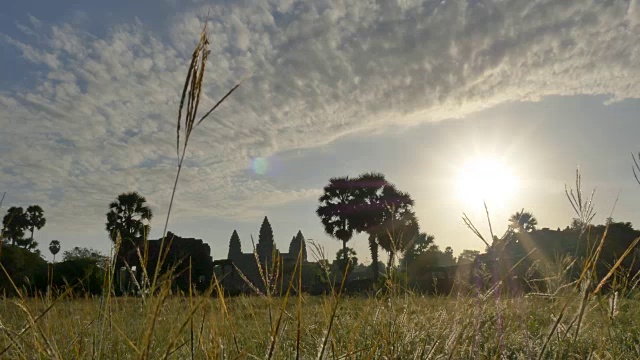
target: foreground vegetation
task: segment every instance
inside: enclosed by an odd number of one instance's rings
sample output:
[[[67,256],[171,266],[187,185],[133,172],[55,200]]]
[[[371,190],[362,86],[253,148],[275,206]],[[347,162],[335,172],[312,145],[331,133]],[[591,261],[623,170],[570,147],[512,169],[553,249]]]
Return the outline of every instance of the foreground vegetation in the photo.
[[[169,297],[158,307],[160,298],[145,301],[141,298],[83,299],[63,299],[40,318],[33,318],[46,311],[50,304],[42,299],[0,301],[0,313],[2,320],[1,350],[10,347],[1,357],[9,359],[58,358],[65,359],[196,358],[366,358],[505,358],[522,359],[545,358],[593,358],[640,359],[640,302],[632,298],[610,302],[611,297],[596,297],[589,301],[578,329],[582,296],[576,291],[554,299],[528,297],[508,298],[500,296],[426,297],[415,295],[339,298],[335,296],[275,298],[256,297],[210,298]],[[149,325],[155,318],[155,328],[149,334]]]

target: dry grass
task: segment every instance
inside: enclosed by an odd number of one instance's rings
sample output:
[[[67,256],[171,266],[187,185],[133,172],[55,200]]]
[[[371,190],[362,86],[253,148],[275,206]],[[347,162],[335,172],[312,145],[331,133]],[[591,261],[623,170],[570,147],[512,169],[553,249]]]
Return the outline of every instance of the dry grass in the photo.
[[[101,308],[98,299],[66,299],[52,308],[34,324],[28,313],[42,313],[49,305],[35,298],[24,302],[5,300],[0,305],[3,334],[0,338],[0,346],[14,345],[2,357],[10,359],[56,358],[69,359],[112,358],[125,359],[142,358],[145,346],[150,346],[146,357],[154,359],[169,357],[178,359],[257,358],[295,358],[298,345],[300,358],[318,358],[326,335],[328,342],[322,358],[426,358],[428,353],[433,358],[537,358],[547,348],[542,358],[603,358],[640,359],[640,304],[635,300],[621,300],[615,318],[610,316],[606,303],[602,298],[590,300],[583,318],[582,330],[577,338],[566,335],[572,330],[571,315],[560,318],[560,314],[575,314],[580,311],[581,295],[577,293],[564,300],[553,301],[529,298],[506,299],[450,298],[428,298],[415,295],[387,298],[346,298],[338,303],[334,297],[302,297],[301,336],[297,333],[297,305],[286,298],[267,300],[261,297],[238,297],[224,300],[207,297],[168,297],[158,309],[153,302],[144,302],[138,298],[121,298],[112,300],[106,317],[106,330],[99,340],[95,334],[100,325],[96,320]],[[269,326],[269,309],[275,305],[278,309],[279,321]],[[146,339],[146,326],[151,317],[155,317],[156,328],[150,338]],[[187,324],[192,318],[195,331],[192,350],[190,345],[192,336]],[[34,325],[21,336],[16,333],[28,323]],[[96,352],[97,340],[103,348],[101,353]]]

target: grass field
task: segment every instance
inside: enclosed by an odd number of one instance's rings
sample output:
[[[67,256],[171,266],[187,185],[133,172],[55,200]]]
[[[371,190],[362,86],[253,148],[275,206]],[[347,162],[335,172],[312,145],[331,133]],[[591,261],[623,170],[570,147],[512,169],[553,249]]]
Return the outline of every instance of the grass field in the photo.
[[[566,286],[553,297],[506,297],[491,291],[471,296],[428,297],[400,291],[382,292],[370,297],[355,297],[295,295],[278,297],[266,296],[242,296],[230,298],[210,296],[173,296],[169,294],[170,281],[157,283],[154,278],[150,288],[157,295],[137,298],[113,297],[108,290],[104,297],[74,298],[63,295],[55,298],[35,297],[0,298],[0,359],[15,359],[280,359],[503,359],[640,359],[640,296],[631,288],[623,299],[599,292],[609,276],[602,279],[595,289],[588,276],[583,276],[578,283],[582,290]],[[236,85],[201,118],[197,114],[209,42],[205,28],[194,52],[183,91],[179,108],[177,146],[179,162],[163,233],[167,232],[169,216],[191,132],[241,84]],[[580,193],[580,177],[577,173],[577,198],[572,191],[566,194],[583,224],[588,224],[592,218],[591,198],[587,199],[585,211]],[[604,238],[595,252],[586,259],[583,274],[590,274],[596,266]],[[489,246],[465,214],[465,224]],[[640,238],[621,257],[622,261],[635,247]],[[112,278],[108,278],[107,289],[112,289]],[[612,275],[620,264],[611,267]],[[180,143],[181,123],[184,134]]]
[[[2,358],[13,359],[58,358],[63,359],[128,359],[139,358],[160,359],[277,358],[281,359],[308,358],[378,358],[397,359],[420,358],[466,359],[470,358],[547,359],[640,359],[640,301],[621,298],[613,309],[608,297],[594,297],[584,303],[584,315],[581,319],[582,297],[576,291],[555,299],[526,297],[508,299],[493,295],[485,297],[425,297],[417,295],[340,298],[330,295],[275,298],[245,296],[223,299],[212,297],[160,297],[144,300],[140,298],[78,299],[60,300],[51,307],[46,301],[31,299],[25,301],[6,299],[0,302]],[[36,317],[50,308],[44,316]]]

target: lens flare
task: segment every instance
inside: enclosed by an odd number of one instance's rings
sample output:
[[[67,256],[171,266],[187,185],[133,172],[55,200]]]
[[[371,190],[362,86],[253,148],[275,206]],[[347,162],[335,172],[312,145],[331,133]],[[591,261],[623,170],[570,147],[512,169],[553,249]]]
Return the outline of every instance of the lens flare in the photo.
[[[265,175],[268,169],[269,165],[268,161],[266,158],[260,157],[256,157],[252,159],[252,168],[255,174],[261,175]]]

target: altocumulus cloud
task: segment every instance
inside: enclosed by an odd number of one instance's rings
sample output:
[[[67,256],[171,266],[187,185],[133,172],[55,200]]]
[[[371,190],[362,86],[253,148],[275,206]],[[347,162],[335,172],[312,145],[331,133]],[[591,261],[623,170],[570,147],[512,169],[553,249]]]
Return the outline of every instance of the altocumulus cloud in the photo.
[[[175,121],[178,97],[190,53],[208,14],[211,49],[205,107],[241,78],[249,78],[211,120],[204,123],[194,136],[179,192],[177,216],[198,215],[238,218],[257,216],[261,208],[317,196],[318,189],[278,189],[264,180],[248,178],[243,172],[252,156],[266,156],[284,150],[325,144],[344,134],[402,124],[459,117],[500,103],[517,100],[536,100],[546,95],[607,94],[612,101],[640,97],[640,6],[637,1],[399,1],[287,1],[251,2],[196,3],[166,16],[163,33],[141,20],[130,23],[113,23],[101,37],[69,23],[48,24],[35,19],[17,26],[24,36],[0,35],[0,41],[16,48],[32,69],[29,82],[0,87],[0,189],[7,189],[18,203],[37,202],[82,226],[102,221],[107,203],[121,191],[135,189],[146,195],[153,206],[165,209],[175,167]]]

